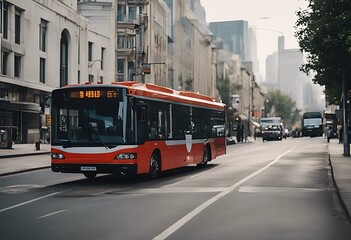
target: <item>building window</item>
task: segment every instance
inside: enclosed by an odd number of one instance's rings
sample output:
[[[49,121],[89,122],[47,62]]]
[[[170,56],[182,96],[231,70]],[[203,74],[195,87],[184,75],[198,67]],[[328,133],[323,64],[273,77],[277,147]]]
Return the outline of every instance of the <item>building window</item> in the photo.
[[[19,78],[20,76],[21,78],[21,65],[22,57],[18,55],[14,55],[14,76]]]
[[[94,82],[94,76],[91,74],[89,74],[89,82]]]
[[[103,83],[103,78],[104,77],[100,76],[100,82]]]
[[[134,61],[129,61],[128,64],[128,80],[132,80],[133,79],[133,75],[135,71],[135,67],[133,66],[135,66]]]
[[[45,83],[45,62],[46,62],[44,58],[40,58],[40,81],[41,83]]]
[[[105,69],[104,68],[103,65],[104,67],[104,58],[105,48],[102,47],[101,50],[101,70]]]
[[[20,44],[21,40],[21,13],[20,11],[16,9],[15,18],[15,43]]]
[[[92,61],[93,59],[93,43],[92,42],[88,42],[88,61]]]
[[[80,56],[80,48],[81,42],[80,33],[79,31],[78,44],[77,50],[78,52],[78,64],[80,64],[80,59],[81,61]]]
[[[0,89],[0,100],[8,100],[8,90],[6,89]]]
[[[46,42],[47,26],[47,21],[46,21],[43,19],[41,19],[41,22],[39,26],[40,27],[39,34],[39,47],[41,51],[45,52],[46,50]]]
[[[78,71],[78,74],[77,79],[79,85],[80,83],[80,71]]]
[[[128,49],[126,48],[132,49],[134,46],[134,42],[135,38],[134,36],[126,35],[121,35],[117,36],[117,48],[122,49]]]
[[[8,73],[8,64],[9,58],[8,60],[9,54],[10,53],[3,51],[2,54],[2,73],[3,75],[7,75]]]
[[[124,72],[124,59],[118,59],[117,62],[117,70],[118,74],[123,74]]]
[[[124,48],[124,36],[117,36],[117,48],[121,49]]]
[[[136,20],[136,6],[129,6],[128,10],[128,14],[129,20]]]
[[[117,59],[117,81],[124,81],[124,59]]]
[[[126,15],[126,7],[125,5],[119,4],[118,6],[117,21],[125,21]]]
[[[3,8],[4,8],[3,15],[3,37],[4,39],[8,39],[8,32],[9,16],[8,12],[9,8],[9,4],[5,2]]]
[[[68,30],[64,30],[61,34],[60,47],[60,87],[62,87],[68,84],[68,54],[69,56],[68,50],[69,46],[68,45],[68,40],[66,35],[66,31]]]

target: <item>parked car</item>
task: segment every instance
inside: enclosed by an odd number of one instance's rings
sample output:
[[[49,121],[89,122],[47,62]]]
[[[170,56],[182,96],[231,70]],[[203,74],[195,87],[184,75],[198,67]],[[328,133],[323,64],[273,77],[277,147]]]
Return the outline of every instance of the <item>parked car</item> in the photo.
[[[236,142],[233,136],[229,136],[225,139],[227,140],[227,145],[236,144]]]
[[[299,129],[295,129],[291,132],[291,136],[294,138],[301,137],[301,131]]]

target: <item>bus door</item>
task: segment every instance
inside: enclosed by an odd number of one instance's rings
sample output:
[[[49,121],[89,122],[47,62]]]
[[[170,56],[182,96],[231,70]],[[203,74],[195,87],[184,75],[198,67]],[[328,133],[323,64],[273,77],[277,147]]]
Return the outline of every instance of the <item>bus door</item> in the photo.
[[[137,139],[136,139],[138,144],[143,144],[147,138],[147,127],[148,129],[147,122],[147,104],[141,101],[138,101],[136,104],[136,119]]]

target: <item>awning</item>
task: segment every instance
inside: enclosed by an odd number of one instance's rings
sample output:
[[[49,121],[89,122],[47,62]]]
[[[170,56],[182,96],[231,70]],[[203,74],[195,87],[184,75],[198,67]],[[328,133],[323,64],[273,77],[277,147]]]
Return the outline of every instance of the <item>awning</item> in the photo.
[[[18,102],[12,101],[14,102],[8,101],[0,101],[0,109],[4,109],[9,110],[18,111],[32,113],[39,113],[39,104],[35,103],[27,102]]]
[[[245,121],[249,119],[245,116],[247,115],[241,114],[239,114],[239,118],[243,121]]]

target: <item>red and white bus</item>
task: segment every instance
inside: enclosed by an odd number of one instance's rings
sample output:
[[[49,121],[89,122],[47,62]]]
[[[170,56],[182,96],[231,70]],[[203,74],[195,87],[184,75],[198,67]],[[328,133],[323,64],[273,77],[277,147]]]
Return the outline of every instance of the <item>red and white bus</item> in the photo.
[[[153,178],[157,177],[161,171],[182,167],[191,164],[202,166],[226,152],[226,140],[224,131],[218,131],[220,125],[225,130],[226,113],[224,104],[213,101],[210,97],[192,92],[178,91],[148,83],[144,84],[135,82],[114,82],[109,84],[84,84],[67,86],[53,91],[52,96],[51,115],[52,119],[51,158],[51,167],[53,172],[76,173],[82,173],[88,178],[94,178],[99,173],[149,174]]]

